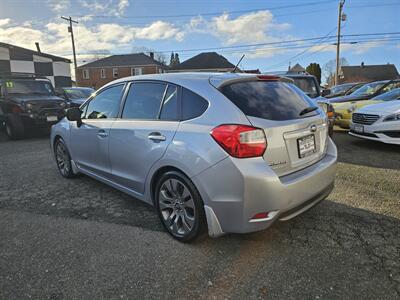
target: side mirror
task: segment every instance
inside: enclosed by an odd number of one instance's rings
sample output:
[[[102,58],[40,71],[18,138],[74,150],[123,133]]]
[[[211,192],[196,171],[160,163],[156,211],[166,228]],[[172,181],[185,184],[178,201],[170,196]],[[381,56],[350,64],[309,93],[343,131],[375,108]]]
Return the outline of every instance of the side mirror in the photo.
[[[74,107],[67,109],[66,114],[67,119],[70,121],[75,121],[77,122],[77,126],[80,127],[82,125],[82,121],[81,117],[82,111],[77,107]]]
[[[321,97],[322,95],[323,97],[328,95],[331,94],[331,90],[329,89],[323,89],[321,93]]]

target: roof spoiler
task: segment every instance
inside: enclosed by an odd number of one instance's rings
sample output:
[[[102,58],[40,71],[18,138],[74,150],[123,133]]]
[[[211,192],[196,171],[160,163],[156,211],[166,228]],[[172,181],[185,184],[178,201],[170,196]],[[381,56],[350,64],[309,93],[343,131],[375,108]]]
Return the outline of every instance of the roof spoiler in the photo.
[[[242,76],[226,80],[221,83],[217,88],[219,89],[227,85],[229,85],[235,83],[243,82],[256,81],[277,81],[289,83],[294,83],[294,80],[291,79],[283,76],[266,74],[256,74],[258,75],[250,76]]]

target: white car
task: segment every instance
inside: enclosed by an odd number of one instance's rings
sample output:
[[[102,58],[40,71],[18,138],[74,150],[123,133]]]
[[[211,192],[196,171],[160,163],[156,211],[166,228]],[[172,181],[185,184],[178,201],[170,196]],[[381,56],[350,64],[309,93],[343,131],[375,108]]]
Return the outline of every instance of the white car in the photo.
[[[368,105],[356,111],[352,116],[352,121],[350,125],[350,130],[349,134],[361,138],[378,141],[390,144],[400,144],[400,101],[396,100],[377,104]]]

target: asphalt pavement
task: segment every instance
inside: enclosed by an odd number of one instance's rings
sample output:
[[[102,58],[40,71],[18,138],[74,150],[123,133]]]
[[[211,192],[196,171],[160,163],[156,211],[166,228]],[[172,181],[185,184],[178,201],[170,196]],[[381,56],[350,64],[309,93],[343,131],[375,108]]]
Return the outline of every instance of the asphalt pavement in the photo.
[[[339,150],[338,173],[334,192],[320,205],[290,221],[277,223],[265,231],[243,235],[229,235],[216,239],[206,237],[192,244],[182,244],[172,239],[162,228],[152,207],[85,176],[71,180],[63,179],[58,173],[51,153],[47,136],[39,135],[20,141],[8,141],[0,134],[0,299],[113,299],[168,298],[240,299],[244,298],[325,299],[330,298],[399,299],[400,292],[400,147],[359,140],[339,131],[334,138]]]

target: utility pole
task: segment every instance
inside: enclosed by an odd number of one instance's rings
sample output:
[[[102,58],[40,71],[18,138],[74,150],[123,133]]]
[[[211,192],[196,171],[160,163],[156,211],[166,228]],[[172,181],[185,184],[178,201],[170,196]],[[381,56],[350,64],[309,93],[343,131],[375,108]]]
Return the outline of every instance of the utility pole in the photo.
[[[345,0],[341,0],[339,3],[338,23],[337,41],[336,58],[336,64],[335,81],[335,85],[338,85],[339,81],[340,53],[340,44],[341,26],[341,22],[346,20],[346,15],[344,14],[342,14],[342,10],[345,3]]]
[[[69,22],[68,31],[71,35],[72,43],[73,56],[74,62],[74,68],[76,73],[77,64],[76,57],[75,45],[73,32],[73,28],[72,23],[78,24],[78,22],[74,20],[73,21],[71,17],[68,18],[61,16],[61,18]]]

